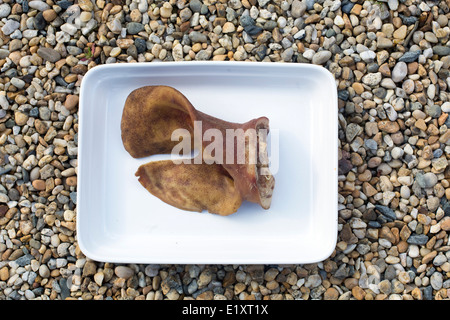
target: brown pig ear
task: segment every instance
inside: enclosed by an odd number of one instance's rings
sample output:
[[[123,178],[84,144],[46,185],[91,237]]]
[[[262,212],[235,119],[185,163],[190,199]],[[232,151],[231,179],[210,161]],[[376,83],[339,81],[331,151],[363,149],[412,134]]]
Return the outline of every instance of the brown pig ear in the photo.
[[[175,129],[186,129],[189,133],[192,132],[193,121],[190,114],[194,108],[186,97],[174,88],[166,86],[145,86],[132,91],[127,97],[124,108],[121,121],[121,136],[124,147],[129,154],[135,158],[140,158],[156,154],[164,154],[169,153],[180,142],[170,140]]]
[[[200,212],[206,210],[211,213],[217,214],[225,216],[236,212],[242,203],[242,199],[239,192],[236,188],[233,180],[222,166],[214,164],[176,164],[170,160],[150,162],[140,166],[136,173],[139,178],[139,182],[152,194],[168,204],[183,210],[194,211]]]

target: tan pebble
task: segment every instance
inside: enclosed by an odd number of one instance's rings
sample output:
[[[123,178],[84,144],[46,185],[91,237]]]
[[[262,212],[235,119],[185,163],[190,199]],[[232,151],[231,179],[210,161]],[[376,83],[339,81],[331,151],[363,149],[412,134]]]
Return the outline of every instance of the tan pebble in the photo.
[[[84,12],[81,12],[80,16],[80,20],[83,22],[88,22],[92,17],[92,13],[87,11],[82,11]]]
[[[56,19],[57,15],[57,14],[54,9],[49,9],[42,12],[43,18],[48,22],[50,22]]]
[[[445,123],[449,115],[447,114],[449,113],[442,113],[440,117],[438,119],[438,124],[441,126]]]
[[[355,15],[359,15],[360,14],[362,9],[362,5],[360,4],[355,4],[351,10],[350,13]]]
[[[120,55],[121,53],[121,48],[117,47],[113,47],[115,48],[111,48],[113,49],[111,50],[109,55],[112,57],[116,57]]]
[[[357,82],[355,82],[352,84],[352,88],[356,91],[354,92],[359,95],[363,93],[364,92],[364,88],[362,84]]]
[[[365,298],[366,292],[361,288],[362,287],[356,286],[352,288],[352,295],[358,300],[363,300]]]
[[[83,268],[83,274],[82,272],[83,277],[85,277],[93,275],[96,273],[96,269],[97,269],[96,265],[94,261],[88,260],[85,264]]]
[[[134,43],[133,39],[129,39],[127,38],[125,39],[118,39],[116,42],[117,46],[122,49],[128,49]]]
[[[214,61],[225,61],[227,59],[227,55],[216,55],[211,59]]]
[[[27,102],[27,98],[24,96],[19,94],[19,96],[18,94],[14,100],[17,104],[21,105],[26,103]],[[26,117],[28,117],[27,115]]]
[[[412,232],[411,231],[407,225],[404,225],[400,231],[400,233],[399,235],[402,240],[406,241],[410,236]]]
[[[165,18],[169,18],[171,16],[172,12],[172,5],[168,2],[164,2],[163,6],[161,7],[160,12],[161,17]]]
[[[140,9],[133,9],[130,13],[130,17],[133,22],[140,22],[142,19],[142,15],[140,11],[138,10]]]
[[[234,287],[234,294],[237,295],[246,289],[246,285],[243,283],[239,283],[241,282],[237,283]]]
[[[422,264],[427,264],[433,260],[436,256],[437,255],[437,251],[433,251],[429,253],[424,256],[422,260]]]
[[[61,222],[61,226],[62,226],[72,231],[75,231],[76,227],[76,222],[68,221],[63,221]]]
[[[22,126],[26,124],[28,120],[29,116],[19,111],[18,111],[16,112],[15,113],[15,121],[17,125]]]
[[[371,197],[375,195],[375,194],[379,192],[369,183],[368,182],[364,182],[362,188],[364,193],[367,197]]]
[[[201,43],[196,43],[192,45],[192,51],[194,51],[196,53],[200,51],[201,49],[202,51],[202,47]]]
[[[65,77],[64,76],[64,80],[68,83],[71,83],[77,81],[78,79],[78,75],[76,74],[70,74]]]
[[[448,130],[439,138],[439,142],[444,143],[445,143],[449,140],[450,136],[450,130]]]
[[[393,34],[394,38],[399,39],[405,39],[407,32],[407,27],[406,25],[402,25],[401,27],[396,30]]]
[[[412,297],[417,300],[422,300],[422,290],[421,292],[420,288],[417,287],[413,289],[411,293]]]
[[[111,8],[110,13],[112,15],[114,15],[122,11],[122,6],[120,5],[115,5]]]
[[[227,22],[223,25],[222,32],[225,33],[230,33],[235,32],[235,27],[233,23],[231,22]]]
[[[92,0],[78,0],[78,4],[81,9],[87,11],[92,11],[94,8],[94,4],[90,1]]]
[[[339,296],[339,294],[338,290],[332,287],[329,287],[324,294],[324,300],[337,300]]]
[[[77,64],[79,65],[76,65],[71,68],[71,72],[76,75],[75,78],[75,80],[78,80],[78,74],[82,74],[86,73],[88,69],[87,66],[81,64]]]
[[[28,235],[30,233],[33,228],[33,226],[31,220],[23,220],[25,221],[20,221],[19,224],[20,231],[21,231],[23,235]]]
[[[272,280],[268,282],[267,281],[266,288],[270,290],[274,290],[279,287],[279,285],[277,281],[273,280]]]
[[[72,177],[67,177],[66,182],[68,186],[76,186],[77,184],[77,176],[70,176]]]
[[[450,231],[450,217],[444,217],[440,222],[440,226],[442,230],[446,231]],[[449,190],[448,188],[446,191]]]
[[[9,270],[7,266],[4,266],[4,267],[0,269],[0,279],[1,281],[5,281],[9,279]]]
[[[421,130],[424,131],[428,130],[427,129],[427,126],[424,120],[422,119],[418,119],[415,124],[415,128],[416,127]]]

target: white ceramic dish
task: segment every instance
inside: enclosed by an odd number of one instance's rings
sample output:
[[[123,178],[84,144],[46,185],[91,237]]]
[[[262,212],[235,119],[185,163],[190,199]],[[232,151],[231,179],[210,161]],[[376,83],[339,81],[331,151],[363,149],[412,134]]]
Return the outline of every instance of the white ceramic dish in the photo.
[[[85,76],[81,86],[79,112],[80,116],[77,209],[77,239],[81,250],[87,257],[99,261],[122,263],[229,264],[273,264],[318,262],[327,258],[334,250],[337,234],[337,97],[334,77],[325,69],[316,65],[300,64],[238,62],[208,62],[175,62],[103,65],[90,70]],[[256,204],[244,203],[236,214],[225,217],[211,214],[182,211],[164,203],[142,187],[134,175],[140,164],[170,156],[155,156],[143,159],[133,159],[124,149],[121,139],[120,124],[124,102],[131,91],[144,85],[169,85],[181,91],[198,110],[227,121],[242,122],[261,116],[269,117],[271,130],[278,133],[279,148],[278,169],[275,175],[276,183],[271,208],[265,211]]]

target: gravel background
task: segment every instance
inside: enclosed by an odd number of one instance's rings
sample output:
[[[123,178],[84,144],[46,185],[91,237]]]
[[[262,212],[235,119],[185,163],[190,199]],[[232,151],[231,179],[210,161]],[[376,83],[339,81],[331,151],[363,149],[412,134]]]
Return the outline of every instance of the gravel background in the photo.
[[[450,151],[449,42],[449,1],[386,0],[381,1],[341,0],[172,0],[168,2],[149,0],[59,0],[0,0],[0,295],[0,299],[240,299],[412,300],[441,300],[450,298],[450,188],[448,159]],[[124,265],[91,261],[77,247],[76,224],[78,97],[83,75],[98,64],[143,62],[203,60],[270,61],[276,63],[312,63],[322,65],[335,76],[339,99],[339,231],[335,252],[324,261],[305,265]]]

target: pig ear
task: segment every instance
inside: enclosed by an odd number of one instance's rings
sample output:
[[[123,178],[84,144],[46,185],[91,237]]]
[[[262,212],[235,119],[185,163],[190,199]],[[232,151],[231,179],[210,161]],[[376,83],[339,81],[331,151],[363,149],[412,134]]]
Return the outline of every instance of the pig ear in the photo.
[[[121,135],[123,144],[126,151],[134,158],[140,158],[156,154],[165,154],[170,153],[175,146],[179,143],[179,137],[172,137],[172,135],[177,129],[192,132],[193,119],[191,117],[193,107],[187,99],[179,92],[173,88],[165,86],[145,86],[132,91],[126,99],[121,121]],[[192,146],[192,141],[193,137],[189,137]]]
[[[227,134],[227,130],[239,130],[257,133],[255,145],[246,148],[245,163],[228,162],[228,153],[225,137],[223,140],[223,159],[221,168],[228,173],[242,199],[260,204],[265,209],[270,208],[275,181],[267,166],[261,160],[267,159],[267,154],[265,137],[258,134],[260,129],[269,130],[269,121],[265,116],[242,123],[232,123],[213,117],[195,109],[186,97],[176,89],[166,86],[147,86],[135,90],[127,97],[123,113],[121,125],[123,145],[130,155],[137,158],[158,154],[170,153],[179,143],[179,136],[173,137],[174,132],[183,131],[190,134],[189,138],[191,148],[195,147],[196,132],[194,128],[196,122],[201,122],[200,139],[208,130],[213,129],[222,133],[224,138]],[[204,150],[208,148],[209,142],[202,139],[199,152],[201,157]],[[252,163],[248,162],[250,151],[258,156],[257,161]],[[208,186],[209,177],[205,175],[204,185]],[[235,156],[238,152],[236,144],[233,151]],[[265,169],[263,174],[259,174],[261,167]],[[195,174],[200,175],[200,169],[196,169]],[[187,148],[183,146],[183,151],[188,152]],[[259,158],[260,153],[264,159]]]
[[[200,212],[204,210],[216,214],[225,216],[236,212],[242,203],[242,199],[239,192],[236,188],[233,180],[222,166],[215,164],[176,164],[170,160],[150,162],[140,166],[136,173],[139,178],[139,182],[152,194],[168,204],[183,210],[194,211]]]

